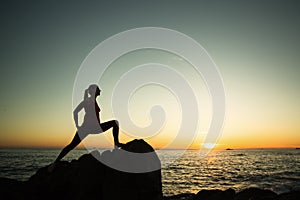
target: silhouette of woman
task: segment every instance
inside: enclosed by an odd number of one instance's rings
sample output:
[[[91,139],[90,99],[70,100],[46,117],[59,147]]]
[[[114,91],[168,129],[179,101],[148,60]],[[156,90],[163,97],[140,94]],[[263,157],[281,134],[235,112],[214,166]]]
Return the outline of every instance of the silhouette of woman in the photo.
[[[101,91],[97,85],[93,84],[85,90],[84,99],[75,109],[73,113],[75,124],[77,128],[77,131],[72,141],[61,151],[59,155],[55,161],[55,163],[59,161],[68,153],[78,145],[87,135],[92,134],[96,134],[104,132],[111,128],[112,128],[113,135],[115,148],[121,147],[122,143],[120,143],[118,138],[119,132],[119,125],[117,120],[113,120],[102,123],[101,124],[99,115],[100,109],[96,101],[97,96],[99,96]],[[85,112],[84,120],[81,126],[79,126],[78,121],[78,114],[84,108]]]

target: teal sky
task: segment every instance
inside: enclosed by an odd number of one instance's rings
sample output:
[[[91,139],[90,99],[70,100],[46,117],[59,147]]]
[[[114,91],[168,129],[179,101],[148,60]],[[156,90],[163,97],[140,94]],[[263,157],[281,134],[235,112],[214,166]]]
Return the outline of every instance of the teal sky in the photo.
[[[227,99],[227,112],[224,130],[224,137],[232,138],[236,134],[243,132],[250,134],[244,138],[256,137],[262,133],[266,134],[265,138],[277,136],[279,141],[272,140],[275,146],[280,146],[279,142],[283,141],[283,146],[300,146],[300,108],[299,104],[300,78],[300,43],[299,39],[300,31],[300,1],[263,1],[199,1],[169,0],[165,1],[25,1],[21,2],[13,1],[2,1],[0,9],[1,38],[0,81],[1,98],[0,105],[0,146],[21,145],[45,145],[47,141],[59,135],[64,139],[57,145],[64,145],[74,132],[72,117],[72,93],[74,80],[81,63],[90,51],[100,42],[113,35],[126,30],[139,27],[163,27],[172,29],[182,32],[198,41],[209,53],[219,68],[224,80]],[[236,135],[240,140],[245,135]]]

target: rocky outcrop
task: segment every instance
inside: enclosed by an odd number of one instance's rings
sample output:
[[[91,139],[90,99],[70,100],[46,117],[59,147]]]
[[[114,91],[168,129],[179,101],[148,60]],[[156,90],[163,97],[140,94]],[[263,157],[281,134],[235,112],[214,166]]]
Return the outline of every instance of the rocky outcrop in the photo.
[[[233,199],[235,195],[235,191],[233,189],[229,189],[224,191],[220,190],[202,190],[197,193],[194,199],[196,200],[200,200],[204,199],[209,200],[229,200]]]
[[[235,200],[246,200],[251,199],[255,200],[264,199],[273,199],[278,196],[277,195],[277,194],[270,190],[265,190],[257,188],[249,188],[237,193],[237,194],[234,199]]]
[[[5,184],[6,190],[0,190],[0,195],[6,199],[70,199],[74,200],[86,199],[109,200],[121,199],[142,200],[162,200],[162,192],[161,173],[160,169],[142,173],[126,172],[117,170],[106,165],[99,161],[103,158],[105,164],[116,163],[119,167],[118,162],[138,163],[143,162],[139,167],[147,167],[147,159],[138,160],[141,157],[124,157],[125,152],[144,153],[153,152],[150,163],[160,167],[160,162],[152,147],[143,140],[134,140],[122,146],[122,149],[115,149],[111,151],[106,151],[101,154],[97,151],[81,156],[78,160],[74,160],[70,162],[64,161],[58,162],[50,173],[48,166],[41,168],[26,182],[17,182],[7,179]]]
[[[181,194],[168,197],[165,197],[164,200],[296,200],[300,199],[300,191],[294,191],[286,193],[280,194],[278,195],[270,190],[261,189],[257,188],[247,188],[237,193],[232,189],[228,189],[224,191],[218,189],[212,190],[202,190],[197,193],[198,194],[189,193]]]

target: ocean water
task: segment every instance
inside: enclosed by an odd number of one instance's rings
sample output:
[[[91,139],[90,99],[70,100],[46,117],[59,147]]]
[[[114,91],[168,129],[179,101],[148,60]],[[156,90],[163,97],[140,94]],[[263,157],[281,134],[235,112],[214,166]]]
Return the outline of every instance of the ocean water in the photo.
[[[234,150],[228,151],[224,150],[220,151],[212,151],[205,157],[201,156],[200,152],[196,150],[188,150],[177,159],[170,159],[182,152],[179,150],[166,150],[158,151],[158,155],[163,162],[168,164],[162,170],[163,194],[167,196],[188,192],[196,193],[202,189],[223,189],[232,188],[238,191],[250,187],[256,187],[270,189],[278,193],[281,193],[293,190],[300,190],[300,150],[292,149],[265,149],[261,150]],[[60,149],[0,149],[0,177],[5,177],[20,180],[26,180],[35,173],[38,169],[51,163],[59,153]],[[88,151],[84,149],[75,149],[66,156],[65,160],[77,159]],[[168,163],[168,159],[172,161]]]

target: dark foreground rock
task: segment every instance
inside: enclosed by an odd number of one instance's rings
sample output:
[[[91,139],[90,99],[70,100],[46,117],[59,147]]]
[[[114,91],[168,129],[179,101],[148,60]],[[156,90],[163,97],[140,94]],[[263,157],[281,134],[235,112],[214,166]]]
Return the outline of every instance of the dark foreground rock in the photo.
[[[299,200],[300,198],[300,191],[294,191],[286,193],[280,194],[278,195],[270,190],[266,190],[257,188],[248,188],[237,193],[232,189],[228,189],[224,191],[216,189],[217,190],[202,190],[200,191],[196,194],[190,193],[186,193],[172,196],[168,197],[164,197],[164,200]]]
[[[230,199],[234,199],[235,195],[235,191],[233,189],[229,189],[224,191],[220,190],[202,190],[197,193],[194,199],[197,200],[207,199],[208,200],[219,200],[223,199],[225,200]]]
[[[252,200],[259,199],[273,199],[278,196],[277,195],[277,194],[269,190],[264,190],[256,188],[249,188],[237,193],[236,197],[235,195],[235,200],[254,199]]]
[[[106,151],[101,154],[97,151],[81,156],[78,160],[74,160],[70,162],[62,161],[56,164],[53,171],[49,172],[48,166],[39,169],[28,181],[24,182],[15,181],[10,179],[0,179],[0,193],[1,199],[73,199],[81,199],[114,200],[120,199],[141,200],[162,200],[162,186],[161,179],[160,162],[152,147],[143,140],[133,140],[122,147],[123,150],[116,149],[111,151]],[[129,157],[124,155],[130,151],[136,153],[147,153],[152,152],[151,157]],[[112,166],[123,167],[127,172],[116,170],[107,166]],[[151,172],[153,166],[160,168]],[[131,170],[133,165],[136,166],[131,173],[127,171]],[[134,173],[136,169],[138,172],[147,171],[143,173]],[[119,162],[125,163],[125,166]],[[102,160],[105,162],[98,162]]]

